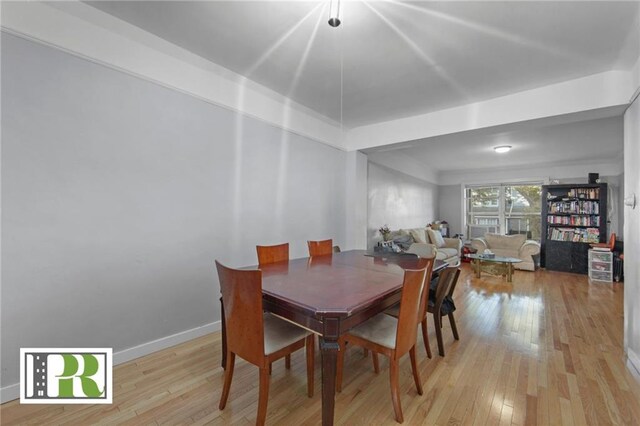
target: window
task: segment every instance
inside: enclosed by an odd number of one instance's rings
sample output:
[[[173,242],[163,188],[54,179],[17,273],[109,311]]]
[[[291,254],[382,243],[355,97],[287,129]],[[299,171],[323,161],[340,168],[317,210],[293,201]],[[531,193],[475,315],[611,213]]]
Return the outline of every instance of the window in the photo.
[[[479,237],[489,232],[511,235],[516,234],[524,234],[530,239],[540,240],[541,218],[541,184],[537,183],[527,184],[508,184],[480,186],[466,186],[465,191],[465,216],[468,239]]]

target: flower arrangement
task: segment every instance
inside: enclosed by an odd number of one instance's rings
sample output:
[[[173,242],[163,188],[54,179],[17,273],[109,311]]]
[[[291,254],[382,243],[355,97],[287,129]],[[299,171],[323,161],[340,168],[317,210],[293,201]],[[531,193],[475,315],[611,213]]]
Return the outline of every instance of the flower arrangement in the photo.
[[[391,233],[391,231],[388,226],[386,224],[381,227],[378,230],[382,236],[384,241],[388,241]]]

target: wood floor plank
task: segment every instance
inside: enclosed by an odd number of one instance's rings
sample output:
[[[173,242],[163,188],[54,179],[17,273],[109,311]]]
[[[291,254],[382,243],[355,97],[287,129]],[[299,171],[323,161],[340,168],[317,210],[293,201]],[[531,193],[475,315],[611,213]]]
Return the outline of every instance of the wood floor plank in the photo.
[[[464,265],[454,297],[460,340],[454,341],[449,323],[445,318],[443,329],[446,357],[437,356],[434,322],[429,321],[429,335],[435,357],[427,359],[420,335],[418,339],[418,367],[423,383],[423,395],[418,395],[413,382],[408,358],[401,360],[400,392],[405,424],[444,425],[640,425],[640,384],[627,369],[623,343],[623,283],[591,284],[586,276],[543,271],[527,272],[517,271],[511,284],[500,277],[475,277],[468,265]],[[114,404],[109,406],[21,405],[16,401],[0,405],[1,425],[44,424],[142,424],[249,425],[255,423],[258,397],[258,373],[256,367],[238,359],[227,407],[223,412],[217,409],[224,377],[220,363],[221,333],[214,333],[114,367]],[[390,394],[388,361],[381,356],[381,372],[377,376],[373,371],[370,357],[364,358],[359,348],[347,348],[343,388],[336,398],[336,425],[395,425]],[[291,370],[285,370],[283,362],[274,363],[266,423],[273,425],[319,425],[321,417],[320,358],[316,352],[316,380],[314,398],[307,398],[304,352],[293,355]]]

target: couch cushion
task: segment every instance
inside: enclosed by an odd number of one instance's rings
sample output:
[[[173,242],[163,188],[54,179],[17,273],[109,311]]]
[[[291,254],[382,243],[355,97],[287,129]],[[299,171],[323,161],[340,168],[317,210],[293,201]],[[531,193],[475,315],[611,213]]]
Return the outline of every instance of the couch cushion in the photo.
[[[416,243],[421,243],[425,244],[428,242],[426,236],[425,229],[423,228],[413,228],[415,229],[411,229],[407,230],[412,237]]]
[[[430,244],[413,243],[408,249],[405,253],[410,253],[418,255],[419,257],[428,258],[434,257],[437,253],[436,247]]]
[[[521,234],[513,235],[503,235],[487,233],[484,237],[487,243],[488,247],[492,250],[495,248],[503,249],[512,250],[518,251],[524,243],[526,239],[526,235]]]
[[[438,248],[437,251],[439,253],[443,253],[446,255],[446,259],[447,258],[459,255],[458,254],[458,252],[456,249],[450,248]]]
[[[445,246],[445,242],[440,231],[437,230],[427,229],[427,232],[429,236],[430,242],[435,245],[436,245],[436,247],[440,248]]]
[[[519,255],[519,251],[517,250],[508,249],[500,248],[491,248],[490,250],[497,256],[503,257],[507,257],[520,258]]]

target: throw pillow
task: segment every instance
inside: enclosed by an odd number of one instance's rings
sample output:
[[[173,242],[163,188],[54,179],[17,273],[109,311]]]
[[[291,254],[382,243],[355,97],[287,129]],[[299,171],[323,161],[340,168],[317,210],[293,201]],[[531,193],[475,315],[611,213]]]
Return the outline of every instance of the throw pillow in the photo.
[[[403,250],[408,250],[409,248],[413,243],[413,238],[409,235],[399,235],[393,239],[393,242],[397,245]]]
[[[425,229],[419,228],[409,229],[409,233],[416,243],[420,243],[425,244],[427,243]]]
[[[433,244],[437,247],[440,248],[445,246],[445,242],[440,232],[436,230],[428,229],[427,231],[432,244]]]
[[[504,235],[487,233],[485,235],[485,239],[490,249],[495,248],[500,249],[515,250],[519,250],[526,240],[526,236],[521,234],[506,236],[508,235]]]

